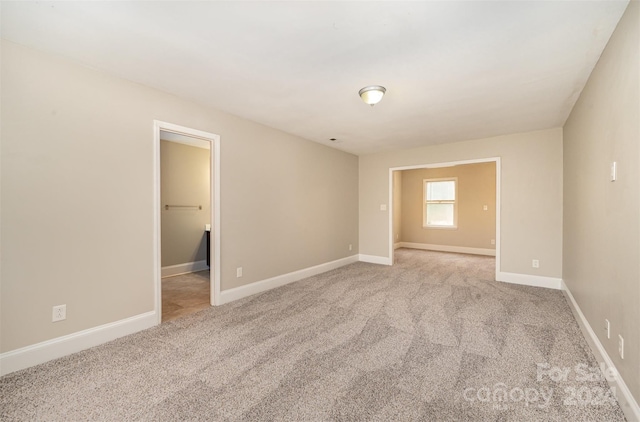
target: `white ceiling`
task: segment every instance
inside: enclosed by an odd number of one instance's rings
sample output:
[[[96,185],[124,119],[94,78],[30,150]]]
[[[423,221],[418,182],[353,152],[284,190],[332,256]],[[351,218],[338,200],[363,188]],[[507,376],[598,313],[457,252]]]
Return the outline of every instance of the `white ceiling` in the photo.
[[[405,148],[562,126],[629,1],[564,1],[296,2],[142,2],[2,2],[2,37],[17,43],[59,54],[87,65],[296,135],[360,155],[399,148]],[[358,98],[358,89],[375,83],[387,87],[387,94],[376,107],[367,106]]]

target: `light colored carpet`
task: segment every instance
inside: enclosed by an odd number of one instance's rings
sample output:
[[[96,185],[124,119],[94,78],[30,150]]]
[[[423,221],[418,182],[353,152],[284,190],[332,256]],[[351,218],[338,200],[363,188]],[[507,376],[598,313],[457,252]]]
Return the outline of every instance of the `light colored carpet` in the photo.
[[[54,361],[0,378],[0,420],[122,421],[127,420],[172,421],[182,420],[395,421],[615,421],[625,420],[618,404],[608,399],[606,382],[579,378],[597,365],[560,291],[493,282],[494,258],[401,249],[397,251],[397,264],[392,267],[357,263],[227,305],[209,309],[56,361]]]

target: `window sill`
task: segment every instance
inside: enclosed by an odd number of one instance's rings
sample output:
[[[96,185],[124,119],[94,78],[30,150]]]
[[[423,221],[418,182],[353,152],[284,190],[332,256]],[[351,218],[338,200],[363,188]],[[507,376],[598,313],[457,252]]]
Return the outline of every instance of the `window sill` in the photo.
[[[446,230],[457,230],[458,227],[456,226],[424,226],[423,224],[423,229],[427,229]]]

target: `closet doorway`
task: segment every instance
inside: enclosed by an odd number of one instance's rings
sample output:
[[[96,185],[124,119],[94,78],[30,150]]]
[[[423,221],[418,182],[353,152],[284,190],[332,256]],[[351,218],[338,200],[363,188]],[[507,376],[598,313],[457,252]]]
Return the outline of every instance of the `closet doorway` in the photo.
[[[219,218],[219,136],[204,132],[156,121],[155,126],[155,196],[154,200],[155,234],[155,307],[158,323],[169,321],[204,309],[215,304],[219,294],[220,255]]]

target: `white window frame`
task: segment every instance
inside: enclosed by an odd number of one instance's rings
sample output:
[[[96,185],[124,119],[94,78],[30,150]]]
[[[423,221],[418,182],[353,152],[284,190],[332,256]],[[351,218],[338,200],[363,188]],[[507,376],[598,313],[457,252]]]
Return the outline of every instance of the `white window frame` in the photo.
[[[458,226],[458,177],[449,177],[445,178],[423,179],[422,189],[423,195],[423,228],[430,229],[436,229],[455,230]],[[427,203],[452,203],[454,208],[453,225],[433,225],[427,223]],[[443,181],[454,181],[454,187],[455,195],[453,200],[433,200],[427,201],[427,191],[426,187],[428,182],[440,182]]]

